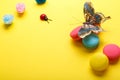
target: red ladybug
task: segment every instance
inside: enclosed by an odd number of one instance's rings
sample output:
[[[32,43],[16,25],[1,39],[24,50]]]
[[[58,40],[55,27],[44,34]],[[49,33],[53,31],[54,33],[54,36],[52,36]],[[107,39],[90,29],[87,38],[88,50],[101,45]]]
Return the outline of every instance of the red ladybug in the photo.
[[[48,18],[46,14],[41,14],[40,17],[41,20],[47,21],[49,23],[49,21],[52,21],[51,19],[48,19]],[[49,20],[49,21],[48,20]]]

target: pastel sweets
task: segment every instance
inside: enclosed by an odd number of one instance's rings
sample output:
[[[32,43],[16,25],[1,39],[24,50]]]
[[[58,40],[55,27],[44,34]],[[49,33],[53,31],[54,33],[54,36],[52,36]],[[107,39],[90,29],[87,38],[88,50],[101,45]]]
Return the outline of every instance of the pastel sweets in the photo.
[[[42,4],[46,2],[46,0],[36,0],[37,4]]]
[[[70,35],[73,40],[80,40],[81,39],[78,35],[78,33],[81,28],[81,26],[79,26],[77,27],[71,31]]]
[[[115,62],[119,59],[120,55],[120,50],[119,46],[118,46],[115,44],[109,44],[107,45],[103,48],[103,52],[109,59],[111,63],[114,62]]]
[[[90,64],[91,68],[95,71],[104,71],[108,68],[109,62],[109,61],[106,55],[102,54],[96,54],[92,56],[90,60]]]
[[[89,35],[82,39],[82,42],[85,47],[89,49],[93,49],[97,48],[97,47],[99,44],[99,38],[97,34],[92,33],[92,34]]]

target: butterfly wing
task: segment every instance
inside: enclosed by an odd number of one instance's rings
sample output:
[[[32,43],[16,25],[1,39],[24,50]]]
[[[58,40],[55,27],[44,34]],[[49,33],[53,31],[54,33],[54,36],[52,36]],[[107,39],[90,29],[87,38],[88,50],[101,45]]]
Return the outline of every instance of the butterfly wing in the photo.
[[[91,32],[92,32],[87,24],[84,24],[83,27],[82,26],[78,33],[78,36],[81,38],[87,37],[86,36],[91,34]]]
[[[79,30],[78,35],[80,38],[83,38],[89,35],[93,32],[94,33],[98,33],[104,31],[100,26],[96,26],[89,24],[84,24],[82,28]]]
[[[84,5],[84,14],[88,14],[93,16],[94,14],[94,8],[92,7],[92,3],[90,2],[86,2]]]
[[[93,31],[91,32],[97,33],[105,31],[99,26],[95,26],[89,30]]]
[[[94,15],[95,23],[98,24],[102,23],[111,18],[110,17],[110,16],[107,17],[103,16],[105,15],[99,12],[96,12]]]
[[[92,24],[94,20],[94,16],[93,18],[95,11],[94,13],[94,8],[92,7],[92,3],[90,2],[86,2],[84,5],[84,9],[83,9],[85,20],[86,18],[86,22],[91,22],[91,24]]]

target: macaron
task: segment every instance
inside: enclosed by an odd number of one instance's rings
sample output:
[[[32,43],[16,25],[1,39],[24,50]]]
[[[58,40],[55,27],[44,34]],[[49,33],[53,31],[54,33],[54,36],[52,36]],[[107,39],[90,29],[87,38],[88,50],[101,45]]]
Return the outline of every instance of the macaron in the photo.
[[[110,62],[113,63],[117,61],[118,61],[118,60],[120,56],[120,50],[119,46],[118,46],[115,44],[107,44],[103,49],[103,53],[108,57]]]
[[[99,72],[104,71],[108,68],[109,62],[109,61],[106,55],[102,54],[96,54],[92,56],[90,60],[90,66],[92,69],[93,70]]]
[[[78,35],[78,33],[81,28],[81,26],[79,26],[77,27],[70,32],[70,37],[74,40],[81,40],[81,39]]]
[[[92,34],[89,35],[82,39],[82,43],[85,47],[89,49],[93,49],[97,48],[97,47],[99,44],[99,38],[97,34],[92,33]]]
[[[36,4],[42,4],[46,2],[46,0],[34,0],[38,3]]]
[[[25,4],[23,3],[17,3],[16,6],[16,11],[21,14],[24,13],[25,9]]]

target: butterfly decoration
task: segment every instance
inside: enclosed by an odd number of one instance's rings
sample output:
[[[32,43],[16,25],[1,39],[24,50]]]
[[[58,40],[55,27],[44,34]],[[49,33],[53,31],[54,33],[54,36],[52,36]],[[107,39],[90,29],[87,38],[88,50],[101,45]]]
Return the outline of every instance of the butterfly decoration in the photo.
[[[101,23],[105,22],[106,20],[110,19],[110,16],[107,17],[103,16],[105,15],[99,12],[95,12],[94,8],[92,7],[92,3],[90,2],[86,2],[84,5],[84,10],[83,8],[84,15],[86,22],[84,22],[82,27],[81,28],[78,33],[78,36],[81,38],[83,38],[91,34],[92,33],[98,33],[104,31],[101,27],[101,25],[100,27]]]

